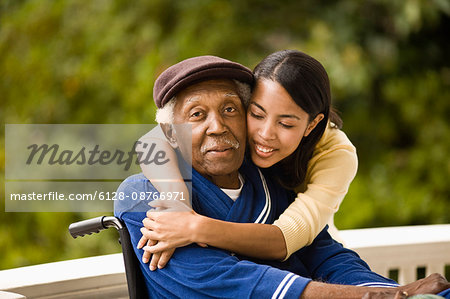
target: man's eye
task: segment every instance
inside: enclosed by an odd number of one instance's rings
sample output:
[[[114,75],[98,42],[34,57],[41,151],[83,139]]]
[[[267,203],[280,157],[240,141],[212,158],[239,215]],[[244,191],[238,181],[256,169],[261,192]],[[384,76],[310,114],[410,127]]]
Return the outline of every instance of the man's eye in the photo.
[[[203,114],[199,111],[191,113],[191,116],[189,117],[196,118],[197,118],[201,116]]]
[[[235,111],[237,110],[233,107],[226,107],[225,110],[225,112],[230,113],[234,112]]]

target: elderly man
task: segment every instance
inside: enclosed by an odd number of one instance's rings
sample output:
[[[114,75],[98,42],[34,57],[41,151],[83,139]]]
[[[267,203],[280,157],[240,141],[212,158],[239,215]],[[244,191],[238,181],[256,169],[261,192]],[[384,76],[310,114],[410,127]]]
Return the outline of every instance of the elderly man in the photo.
[[[249,161],[244,161],[246,139],[244,98],[242,84],[252,84],[253,77],[251,71],[242,65],[218,57],[204,56],[185,60],[171,67],[161,74],[155,83],[154,100],[162,112],[169,110],[168,121],[178,124],[189,123],[192,127],[192,207],[198,213],[226,221],[272,223],[289,204],[289,197],[286,191],[270,181]],[[148,266],[140,262],[149,293],[157,298],[175,297],[194,298],[204,297],[237,298],[265,298],[269,297],[308,298],[360,298],[370,290],[394,295],[398,291],[411,291],[422,286],[420,282],[409,288],[384,289],[342,285],[396,286],[395,282],[370,271],[369,267],[354,252],[344,248],[330,237],[325,228],[311,245],[295,253],[285,262],[252,261],[217,248],[204,248],[194,244],[177,249],[166,268],[151,272]],[[147,201],[134,201],[131,194],[137,192],[157,192],[144,175],[140,174],[127,178],[118,189],[118,194],[124,194],[125,201],[116,201],[115,214],[125,222],[130,232],[132,242],[135,248],[141,236],[142,221],[148,208]],[[181,150],[189,146],[181,142],[175,128],[165,125],[165,132],[170,141],[178,144]],[[144,251],[135,249],[140,261]],[[183,167],[183,158],[179,155],[179,163]],[[312,281],[313,278],[330,284]]]

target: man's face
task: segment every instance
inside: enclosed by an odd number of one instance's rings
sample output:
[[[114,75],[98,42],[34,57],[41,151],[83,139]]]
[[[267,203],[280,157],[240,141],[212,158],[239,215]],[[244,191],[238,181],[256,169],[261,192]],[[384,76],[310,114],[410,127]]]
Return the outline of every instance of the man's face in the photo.
[[[192,165],[198,172],[218,185],[222,182],[226,185],[227,177],[237,177],[237,171],[243,162],[246,138],[246,116],[245,109],[237,93],[237,89],[232,80],[210,80],[193,85],[180,92],[176,97],[176,104],[174,108],[174,123],[179,124],[183,123],[190,124],[192,128]]]

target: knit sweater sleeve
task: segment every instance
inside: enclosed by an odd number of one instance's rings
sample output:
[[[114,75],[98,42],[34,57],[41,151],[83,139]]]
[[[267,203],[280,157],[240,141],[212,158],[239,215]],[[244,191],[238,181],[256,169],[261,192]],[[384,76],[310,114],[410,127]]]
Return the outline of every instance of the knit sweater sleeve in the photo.
[[[317,146],[309,163],[306,177],[304,183],[299,188],[296,199],[282,214],[273,224],[280,228],[285,239],[287,250],[287,258],[294,252],[305,246],[310,245],[315,238],[325,226],[332,216],[338,209],[340,204],[348,191],[349,186],[356,174],[358,161],[355,148],[342,131],[335,129],[327,128],[326,133]]]

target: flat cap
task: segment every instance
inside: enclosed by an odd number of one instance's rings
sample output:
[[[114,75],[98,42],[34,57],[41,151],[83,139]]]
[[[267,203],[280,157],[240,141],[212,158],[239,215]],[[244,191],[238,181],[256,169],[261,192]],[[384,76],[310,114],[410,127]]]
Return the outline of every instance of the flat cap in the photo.
[[[251,70],[240,64],[215,56],[199,56],[184,60],[168,68],[159,76],[155,82],[153,90],[153,97],[157,107],[162,108],[172,97],[185,88],[196,83],[207,80],[216,79],[234,79],[251,85],[253,82],[253,74]]]

